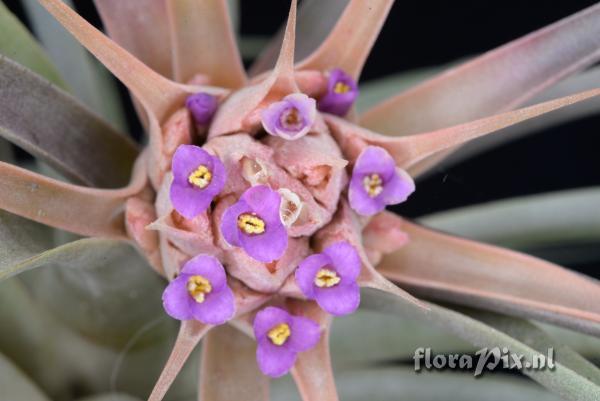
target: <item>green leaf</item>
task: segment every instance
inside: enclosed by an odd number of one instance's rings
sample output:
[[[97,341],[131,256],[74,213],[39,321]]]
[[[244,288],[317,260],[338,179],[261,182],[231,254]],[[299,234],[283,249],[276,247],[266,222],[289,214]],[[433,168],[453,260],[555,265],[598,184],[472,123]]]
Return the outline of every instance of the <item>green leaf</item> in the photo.
[[[600,203],[600,188],[584,188],[503,200],[441,212],[418,219],[425,225],[465,237],[517,249],[532,249],[562,244],[573,244],[591,242],[600,242],[600,214],[596,212]]]
[[[33,296],[64,323],[85,336],[101,344],[119,347],[124,345],[132,334],[149,322],[163,315],[161,296],[165,284],[130,244],[124,241],[93,238],[73,242],[42,253],[19,264],[18,270],[23,271],[43,266],[44,268],[23,276]]]
[[[0,54],[4,55],[27,67],[62,88],[67,90],[67,87],[56,69],[42,49],[33,37],[21,23],[8,9],[0,0]]]
[[[79,335],[57,320],[47,309],[43,303],[34,301],[21,282],[19,277],[0,283],[0,327],[10,327],[10,330],[0,330],[0,351],[17,363],[52,399],[72,399],[73,382],[88,394],[120,391],[145,399],[150,392],[169,354],[177,329],[177,322],[162,315],[148,322],[130,334],[127,343],[116,349],[105,347]],[[197,363],[188,363],[176,381],[176,385],[169,395],[173,401],[178,401],[193,394],[197,386]],[[155,338],[163,338],[163,341],[155,342]],[[192,362],[198,360],[196,355]]]
[[[128,181],[137,153],[135,143],[113,129],[67,94],[28,70],[9,60],[0,56],[0,135],[44,161],[68,178],[76,182],[101,187],[111,187],[124,186]]]
[[[77,42],[36,0],[23,0],[23,5],[31,22],[32,29],[47,51],[50,58],[72,89],[73,94],[90,108],[120,129],[127,129],[121,103],[116,84],[110,73]],[[71,0],[64,0],[69,6],[73,6]]]
[[[442,372],[423,372],[418,374],[412,369],[404,367],[381,368],[365,369],[343,372],[336,375],[336,381],[340,398],[344,401],[395,401],[399,400],[422,401],[442,400],[447,401],[555,401],[562,400],[557,396],[549,393],[540,387],[516,378],[488,375],[478,378],[466,373],[446,371]],[[290,379],[285,378],[273,381],[271,394],[273,400],[297,401],[301,400],[293,383]]]
[[[8,359],[4,355],[0,354],[0,387],[1,391],[0,398],[7,401],[19,400],[34,401],[50,401],[31,380],[27,377]]]
[[[538,340],[539,333],[529,331],[524,338],[515,338],[505,332],[460,313],[434,304],[427,304],[432,309],[427,313],[391,295],[372,291],[364,291],[362,305],[367,308],[401,315],[428,322],[439,329],[446,331],[481,348],[508,347],[509,352],[525,356],[523,361],[532,361],[535,355],[540,355],[534,347],[542,347],[547,343]],[[554,370],[522,370],[524,374],[566,399],[577,401],[596,401],[600,395],[600,387],[585,376],[589,373],[589,366],[583,366],[577,362],[577,358],[571,356],[565,365],[557,353],[555,361],[556,365]],[[510,330],[499,321],[497,315],[489,314],[486,320],[497,324],[512,333],[522,335],[523,331]],[[524,327],[522,323],[518,323],[520,330]]]
[[[359,311],[342,319],[333,319],[330,344],[334,371],[351,369],[358,367],[365,367],[373,363],[407,359],[412,358],[415,349],[428,343],[439,352],[455,352],[459,351],[470,352],[474,350],[473,346],[466,342],[455,337],[451,337],[432,329],[429,325],[419,322],[361,308]]]
[[[24,262],[38,254],[52,247],[52,233],[50,228],[27,219],[22,218],[2,210],[0,210],[0,281],[1,281],[30,267],[23,264]]]

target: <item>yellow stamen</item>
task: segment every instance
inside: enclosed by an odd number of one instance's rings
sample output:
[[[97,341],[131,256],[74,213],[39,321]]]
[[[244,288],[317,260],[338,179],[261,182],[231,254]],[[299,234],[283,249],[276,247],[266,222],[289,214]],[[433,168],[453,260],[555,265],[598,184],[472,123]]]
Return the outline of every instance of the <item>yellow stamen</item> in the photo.
[[[285,323],[281,323],[274,327],[268,332],[268,336],[271,341],[274,345],[280,346],[284,344],[287,340],[291,334],[291,331],[289,325]]]
[[[374,198],[380,194],[383,190],[383,182],[379,175],[374,173],[368,176],[365,176],[363,180],[363,185],[369,196]]]
[[[324,287],[329,288],[334,286],[338,284],[341,280],[335,271],[324,268],[318,271],[316,275],[314,280],[314,284],[318,287],[322,288]]]
[[[343,82],[338,81],[335,85],[333,91],[337,94],[344,94],[350,91],[351,89],[351,87],[345,83]]]
[[[204,188],[210,184],[212,178],[212,174],[208,168],[204,165],[200,165],[197,169],[190,174],[188,178],[188,182],[193,185],[201,189]]]
[[[286,127],[296,128],[302,126],[303,120],[298,109],[293,107],[282,114],[280,118],[281,124]]]
[[[212,287],[208,279],[200,275],[194,275],[189,278],[187,284],[187,288],[188,292],[197,303],[202,303],[205,301],[206,295],[212,291]]]
[[[244,213],[238,216],[238,227],[247,234],[261,234],[265,232],[266,223],[261,218],[254,214]]]

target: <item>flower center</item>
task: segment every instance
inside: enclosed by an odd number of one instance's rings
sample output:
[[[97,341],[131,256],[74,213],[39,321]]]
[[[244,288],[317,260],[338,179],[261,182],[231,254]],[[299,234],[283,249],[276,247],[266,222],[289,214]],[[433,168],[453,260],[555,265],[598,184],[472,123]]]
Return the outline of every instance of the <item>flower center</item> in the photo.
[[[283,112],[280,117],[280,121],[283,127],[289,130],[297,130],[301,129],[304,122],[303,118],[302,118],[298,109],[294,107],[291,107]]]
[[[212,291],[212,287],[209,281],[204,277],[200,275],[194,275],[189,278],[187,284],[187,288],[188,292],[197,303],[202,303],[205,301],[206,295]]]
[[[264,221],[254,213],[244,213],[239,215],[237,220],[238,226],[241,230],[247,234],[251,235],[260,234],[264,233],[266,225]]]
[[[379,195],[383,190],[383,182],[381,178],[378,174],[374,173],[363,178],[363,185],[365,190],[369,196],[373,198]]]
[[[338,284],[341,280],[335,271],[329,269],[323,268],[318,271],[314,279],[314,283],[317,287],[322,288],[324,287],[329,288],[334,286]]]
[[[200,165],[197,169],[190,174],[188,178],[188,182],[193,185],[201,189],[204,188],[210,184],[212,178],[212,174],[208,168],[204,165]]]
[[[343,82],[339,81],[334,85],[333,91],[337,94],[344,94],[350,91],[350,86]]]
[[[274,345],[280,346],[284,344],[287,340],[291,334],[291,331],[289,325],[285,323],[281,323],[271,329],[268,333],[269,338]]]

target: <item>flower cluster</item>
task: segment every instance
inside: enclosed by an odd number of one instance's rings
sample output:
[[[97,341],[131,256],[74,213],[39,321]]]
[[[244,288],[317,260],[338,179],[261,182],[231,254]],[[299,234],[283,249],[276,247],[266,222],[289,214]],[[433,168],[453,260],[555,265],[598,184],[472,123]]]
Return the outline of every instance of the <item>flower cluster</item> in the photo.
[[[217,219],[219,233],[224,242],[221,247],[225,253],[238,249],[257,262],[274,265],[285,256],[292,240],[287,216],[292,208],[298,211],[301,206],[291,202],[291,206],[282,207],[282,203],[300,198],[291,190],[269,182],[248,184],[243,190],[229,190],[239,196],[226,206],[219,217],[212,205],[222,200],[224,189],[238,172],[229,170],[226,162],[216,155],[210,139],[204,147],[182,144],[175,151],[172,161],[172,181],[170,187],[170,201],[177,213],[190,221],[207,214]],[[290,276],[305,299],[313,300],[325,311],[334,316],[346,315],[354,312],[360,304],[360,293],[357,281],[361,273],[361,259],[356,248],[346,241],[337,241],[302,259]],[[223,266],[215,256],[200,254],[188,261],[164,292],[163,300],[165,309],[170,316],[180,320],[195,319],[205,324],[216,325],[226,322],[235,316],[235,299],[228,284],[227,263]],[[260,114],[262,127],[270,136],[288,141],[296,141],[312,133],[319,116],[317,111],[343,116],[349,111],[358,94],[356,83],[340,69],[328,73],[327,91],[318,101],[302,93],[293,93],[263,108]],[[284,309],[269,305],[256,314],[253,327],[256,340],[258,365],[264,374],[275,377],[285,374],[294,364],[297,353],[310,349],[320,340],[320,324],[305,317],[292,315]],[[386,206],[404,201],[414,189],[413,181],[404,171],[396,167],[394,160],[382,147],[365,146],[352,168],[348,197],[351,208],[360,215],[369,216],[382,211]],[[186,105],[197,126],[206,126],[212,119],[218,105],[216,99],[208,94],[200,93],[188,98]]]

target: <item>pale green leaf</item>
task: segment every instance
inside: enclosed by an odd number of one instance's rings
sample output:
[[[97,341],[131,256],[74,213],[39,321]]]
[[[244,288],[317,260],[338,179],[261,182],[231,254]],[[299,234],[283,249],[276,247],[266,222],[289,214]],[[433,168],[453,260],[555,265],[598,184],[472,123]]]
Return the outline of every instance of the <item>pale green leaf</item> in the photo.
[[[573,244],[591,242],[600,242],[600,214],[597,209],[600,202],[600,188],[590,188],[569,190],[497,201],[484,204],[455,209],[426,216],[419,219],[422,224],[441,230],[469,238],[498,245],[520,249],[532,249],[562,244]]]
[[[27,67],[62,88],[67,90],[67,87],[56,68],[33,37],[15,16],[10,12],[4,4],[0,1],[0,54],[1,54]]]
[[[537,341],[535,336],[528,336],[518,339],[500,330],[458,312],[433,304],[428,304],[430,311],[426,313],[419,309],[390,295],[372,291],[364,291],[362,305],[368,308],[384,312],[392,313],[428,322],[439,329],[446,331],[481,348],[508,347],[511,353],[515,353],[524,356],[523,361],[532,361],[535,355],[540,355],[534,348],[541,345]],[[563,364],[557,355],[555,370],[522,370],[524,374],[566,399],[576,401],[596,401],[600,395],[600,387],[577,371],[588,371],[578,365],[574,371],[574,359],[569,360],[569,366]],[[489,319],[495,319],[491,313]]]
[[[115,346],[120,346],[126,343],[131,334],[162,314],[161,295],[165,284],[130,244],[124,241],[93,238],[73,242],[45,252],[24,261],[12,269],[19,271],[30,270],[40,266],[44,268],[23,276],[33,296],[69,327],[100,343]]]
[[[395,367],[383,368],[377,368],[348,371],[336,374],[336,381],[341,401],[397,401],[401,400],[414,401],[537,401],[559,401],[560,397],[549,393],[540,387],[516,378],[489,375],[477,378],[466,372],[455,372],[447,371],[441,372],[425,371],[418,374],[412,369],[404,367]],[[291,380],[285,378],[274,381],[272,388],[272,401],[300,401],[301,399]]]
[[[10,361],[4,355],[0,354],[0,399],[4,401],[50,401],[35,384]]]

